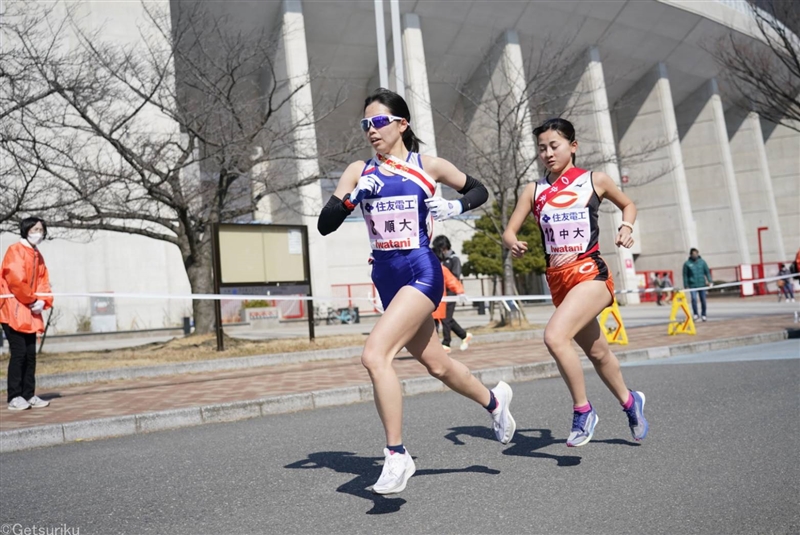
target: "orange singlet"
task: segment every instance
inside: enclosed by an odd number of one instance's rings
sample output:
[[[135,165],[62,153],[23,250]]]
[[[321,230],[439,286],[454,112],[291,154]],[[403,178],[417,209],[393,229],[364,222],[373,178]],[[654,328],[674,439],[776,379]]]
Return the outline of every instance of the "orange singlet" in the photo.
[[[551,185],[545,176],[537,181],[533,195],[534,205],[533,214],[540,228],[547,264],[546,276],[555,307],[561,304],[569,291],[581,282],[592,280],[604,281],[614,301],[613,278],[599,252],[599,242],[598,210],[601,200],[594,189],[591,172],[577,168],[570,168]]]

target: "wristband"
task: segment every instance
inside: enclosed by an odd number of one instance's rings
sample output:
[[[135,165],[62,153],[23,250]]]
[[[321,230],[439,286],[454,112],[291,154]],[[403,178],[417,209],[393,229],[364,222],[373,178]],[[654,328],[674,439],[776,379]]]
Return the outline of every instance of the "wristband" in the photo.
[[[632,232],[634,228],[632,224],[625,221],[622,221],[618,229],[618,233],[624,225],[624,227],[628,227]]]

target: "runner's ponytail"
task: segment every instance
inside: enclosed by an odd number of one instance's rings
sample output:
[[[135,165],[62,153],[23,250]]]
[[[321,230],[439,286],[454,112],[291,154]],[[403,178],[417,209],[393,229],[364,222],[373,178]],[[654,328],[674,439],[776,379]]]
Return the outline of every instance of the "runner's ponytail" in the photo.
[[[419,152],[420,144],[422,143],[416,136],[409,125],[406,129],[402,134],[402,137],[404,145],[409,152]]]

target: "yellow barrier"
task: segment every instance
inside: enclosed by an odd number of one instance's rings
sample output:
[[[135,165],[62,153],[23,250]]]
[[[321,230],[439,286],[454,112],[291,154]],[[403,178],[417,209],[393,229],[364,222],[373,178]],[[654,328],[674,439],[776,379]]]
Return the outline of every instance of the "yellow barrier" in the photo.
[[[599,322],[609,344],[628,345],[628,340],[627,336],[616,299],[613,304],[602,311]],[[606,325],[609,315],[613,317],[617,324],[616,328],[607,328]]]
[[[685,334],[696,335],[695,324],[687,302],[686,296],[684,291],[679,291],[674,294],[672,303],[672,307],[668,329],[668,335],[681,334]],[[685,320],[677,320],[679,310],[683,312],[686,318]]]

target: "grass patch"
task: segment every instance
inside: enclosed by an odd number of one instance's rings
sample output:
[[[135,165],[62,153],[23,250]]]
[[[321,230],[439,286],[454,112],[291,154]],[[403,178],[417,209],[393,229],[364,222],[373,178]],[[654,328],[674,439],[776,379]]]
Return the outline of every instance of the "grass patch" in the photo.
[[[60,353],[48,353],[45,346],[45,351],[37,356],[36,371],[38,375],[45,375],[118,368],[150,366],[155,365],[260,355],[336,348],[363,345],[367,336],[361,334],[318,337],[315,342],[311,342],[305,337],[265,340],[261,341],[247,340],[225,336],[225,351],[217,352],[215,334],[206,334],[172,339],[166,342],[154,343],[131,348],[95,351]],[[509,326],[500,326],[495,322],[483,326],[473,327],[468,330],[474,334],[484,334],[496,332],[509,332],[541,328],[541,326],[528,324]],[[6,378],[9,358],[9,353],[0,356],[0,378]]]

